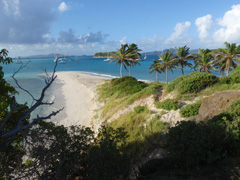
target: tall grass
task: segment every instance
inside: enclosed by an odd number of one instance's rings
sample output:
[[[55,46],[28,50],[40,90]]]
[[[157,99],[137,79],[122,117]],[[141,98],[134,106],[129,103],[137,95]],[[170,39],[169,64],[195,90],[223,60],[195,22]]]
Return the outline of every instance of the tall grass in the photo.
[[[154,148],[154,145],[158,144],[164,136],[165,132],[167,132],[168,128],[169,128],[169,124],[161,121],[160,120],[158,115],[155,115],[152,119],[151,117],[152,113],[149,109],[145,107],[143,111],[139,112],[133,111],[126,114],[120,117],[109,124],[109,125],[115,129],[120,128],[118,127],[123,127],[129,136],[127,139],[128,149],[129,147],[129,152],[133,160],[137,160],[138,159],[148,152],[149,152],[150,149]]]

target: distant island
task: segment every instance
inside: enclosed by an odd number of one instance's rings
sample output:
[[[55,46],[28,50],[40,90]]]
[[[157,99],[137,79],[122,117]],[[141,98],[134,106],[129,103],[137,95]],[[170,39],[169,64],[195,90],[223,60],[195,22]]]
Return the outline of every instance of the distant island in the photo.
[[[110,52],[99,52],[94,54],[93,56],[94,58],[105,57],[110,57],[114,55],[115,54],[117,53],[114,51]]]
[[[106,57],[110,57],[116,53],[117,52],[114,51],[110,52],[99,52],[94,54],[93,57],[95,58],[99,58],[99,57],[103,58]],[[141,54],[152,55],[156,55],[160,53],[164,53],[168,50],[173,51],[173,54],[175,54],[176,50],[175,48],[169,48],[171,49],[166,49],[162,51],[157,51],[145,52]],[[193,49],[195,50],[190,50],[189,53],[191,54],[198,53],[199,50],[197,49]]]
[[[25,56],[23,57],[21,56],[13,58],[14,59],[30,59],[45,58],[49,58],[64,57],[81,57],[78,55],[68,55],[52,53],[51,54],[45,55],[37,55]],[[83,56],[92,56],[90,55],[80,55]]]

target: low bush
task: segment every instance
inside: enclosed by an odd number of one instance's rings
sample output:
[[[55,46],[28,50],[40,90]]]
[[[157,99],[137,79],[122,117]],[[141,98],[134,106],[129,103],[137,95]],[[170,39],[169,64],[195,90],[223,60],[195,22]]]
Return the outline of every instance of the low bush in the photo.
[[[200,72],[194,72],[187,75],[181,76],[177,78],[173,81],[167,86],[167,91],[170,92],[174,90],[175,89],[177,89],[180,94],[192,93],[196,93],[199,92],[207,87],[208,87],[214,84],[218,81],[218,77],[215,76],[211,74]]]
[[[219,82],[217,83],[222,84],[233,84],[240,83],[240,66],[236,66],[238,67],[234,69],[229,76],[224,76],[219,78]]]
[[[146,107],[144,106],[136,106],[134,109],[135,113],[139,114],[140,113],[144,111],[145,111]]]
[[[149,85],[145,83],[137,80],[136,78],[129,76],[124,76],[124,77],[112,79],[110,82],[111,83],[107,82],[99,87],[98,90],[98,94],[100,95],[99,99],[104,101],[109,98],[114,98],[114,99],[123,97],[125,96],[134,94],[142,90],[148,86]]]
[[[197,102],[198,103],[190,104],[185,106],[180,109],[180,113],[181,117],[189,117],[194,116],[198,114],[199,114],[199,110],[201,105],[201,103]]]
[[[178,85],[178,84],[182,82],[187,75],[184,75],[180,76],[175,79],[168,84],[166,88],[167,92],[171,92],[171,91],[175,90],[175,89]]]
[[[240,116],[240,98],[235,100],[234,100],[230,106],[228,107],[228,111],[232,113],[236,116]]]
[[[136,78],[129,76],[125,76],[121,78],[116,78],[111,80],[110,84],[110,88],[109,90],[115,94],[118,99],[118,97],[122,97],[124,96],[133,94],[140,91],[146,87],[147,87],[147,84],[143,82],[139,81],[138,82]]]
[[[126,140],[127,144],[127,148],[130,155],[133,161],[136,161],[156,146],[156,144],[152,142],[158,141],[156,142],[159,143],[161,138],[165,135],[165,133],[169,127],[168,123],[161,122],[158,115],[155,115],[151,120],[151,112],[146,106],[144,111],[140,113],[137,113],[134,111],[128,113],[123,115],[109,124],[109,126],[114,128],[115,129],[120,128],[118,127],[123,127],[129,136],[128,136]]]
[[[166,99],[165,101],[159,102],[158,102],[155,104],[156,108],[167,110],[177,110],[179,107],[178,102],[174,100],[170,99]]]
[[[182,121],[174,127],[169,130],[168,139],[168,144],[169,156],[175,160],[177,166],[184,168],[198,167],[203,164],[206,164],[214,162],[220,158],[220,154],[221,148],[215,141],[208,129],[206,124],[202,123],[198,123],[191,121]]]
[[[169,157],[174,160],[174,164],[181,168],[186,168],[186,169],[199,167],[199,166],[213,163],[220,159],[221,159],[228,155],[234,156],[240,154],[239,145],[240,147],[240,124],[237,118],[232,116],[229,121],[226,116],[222,115],[214,118],[206,123],[202,122],[198,123],[191,121],[184,121],[180,122],[174,127],[169,130],[167,143],[168,145]]]

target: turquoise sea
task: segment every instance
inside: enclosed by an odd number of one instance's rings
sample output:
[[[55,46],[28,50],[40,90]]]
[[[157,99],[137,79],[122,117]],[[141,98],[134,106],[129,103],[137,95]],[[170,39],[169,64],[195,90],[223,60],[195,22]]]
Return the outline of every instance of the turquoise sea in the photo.
[[[111,78],[120,76],[120,66],[115,64],[115,62],[110,63],[103,60],[107,58],[94,58],[91,56],[84,56],[80,57],[71,57],[67,59],[65,64],[58,64],[57,71],[79,71],[90,74],[95,75],[106,76]],[[55,64],[54,58],[43,58],[41,59],[22,59],[22,63],[24,64],[28,63],[27,66],[18,73],[17,73],[16,77],[20,83],[25,87],[32,93],[38,95],[41,89],[44,85],[44,78],[40,74],[45,73],[45,70],[50,73],[52,72]],[[149,55],[146,60],[140,62],[140,65],[134,66],[136,67],[131,68],[131,75],[137,79],[142,80],[155,81],[156,76],[154,71],[151,75],[149,72],[149,68],[153,62],[152,59],[158,59],[158,55]],[[7,65],[3,65],[3,70],[5,74],[5,77],[10,84],[15,85],[11,77],[12,74],[19,68],[21,64],[17,64],[15,59],[14,62]],[[173,74],[169,72],[169,82],[182,74],[180,69],[174,69]],[[21,97],[20,101],[26,101],[28,96],[20,90]],[[163,74],[159,74],[159,80],[164,82],[166,78],[165,73],[161,73]],[[193,71],[191,68],[185,68],[185,74],[188,74]],[[123,69],[123,75],[127,75],[129,74],[127,70]]]
[[[94,73],[96,75],[106,75],[112,77],[120,77],[120,66],[115,64],[115,62],[110,63],[103,60],[107,58],[94,58],[91,56],[86,56],[82,57],[72,57],[68,60],[67,60],[65,64],[59,64],[56,71],[81,71],[90,73]],[[32,76],[32,74],[44,73],[45,68],[50,73],[53,69],[54,65],[53,58],[46,58],[44,59],[23,59],[22,62],[25,63],[30,62],[27,67],[22,70],[18,75],[26,78]],[[137,79],[153,81],[155,80],[155,73],[149,74],[149,68],[153,62],[151,61],[154,59],[158,59],[158,55],[149,55],[146,60],[140,62],[141,65],[138,65],[132,68],[131,71],[132,76],[137,78]],[[9,65],[4,65],[4,71],[6,76],[10,76],[15,70],[17,70],[20,64],[13,63]],[[169,82],[182,74],[180,69],[174,69],[174,73],[169,75]],[[166,78],[164,73],[159,75],[159,81],[165,81]],[[185,68],[185,74],[188,74],[194,70],[189,68]],[[123,75],[128,75],[128,71],[123,70]]]
[[[27,66],[18,73],[17,72],[16,78],[20,84],[30,92],[36,97],[39,97],[41,91],[44,86],[44,76],[40,75],[46,72],[52,73],[55,63],[53,58],[43,58],[41,59],[22,59],[23,64],[28,63]],[[57,71],[79,71],[93,75],[98,76],[103,76],[111,78],[120,76],[120,66],[115,64],[115,62],[110,63],[103,60],[107,58],[94,58],[91,56],[86,56],[82,57],[72,57],[66,60],[66,64],[58,64]],[[136,78],[140,80],[155,81],[156,76],[154,71],[151,75],[149,72],[149,68],[153,62],[152,59],[158,59],[158,55],[149,55],[146,60],[140,62],[140,65],[131,68],[131,75]],[[6,80],[12,85],[16,87],[15,83],[11,77],[14,72],[19,68],[21,64],[17,64],[15,59],[14,62],[7,65],[3,65],[3,72],[4,70]],[[28,102],[29,107],[31,105],[32,101],[31,97],[26,93],[18,89],[19,93],[17,97],[18,102],[23,103]],[[56,89],[58,88],[59,84],[52,86],[47,93],[46,98],[51,100],[55,98]],[[181,69],[173,69],[173,74],[169,71],[169,82],[181,75]],[[159,81],[165,82],[166,76],[164,72],[159,75]],[[193,69],[186,67],[184,70],[185,74],[193,73]],[[45,111],[47,110],[42,107],[37,110],[37,112]],[[128,71],[123,68],[123,75],[128,75]]]

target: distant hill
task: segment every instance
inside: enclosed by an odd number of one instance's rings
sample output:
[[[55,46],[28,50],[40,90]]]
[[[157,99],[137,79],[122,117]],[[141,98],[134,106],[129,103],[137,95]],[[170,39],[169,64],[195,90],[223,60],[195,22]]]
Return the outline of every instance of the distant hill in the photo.
[[[168,50],[173,51],[173,54],[176,54],[176,49],[174,48],[169,48],[171,49],[166,49],[162,51],[158,51],[146,52],[146,55],[156,55],[163,52],[164,53]],[[189,51],[190,54],[197,53],[198,53],[199,50],[198,49],[194,49]]]
[[[56,56],[60,57],[58,56],[63,56],[63,54],[57,54],[51,53],[53,54],[43,55],[35,55],[23,57],[20,58],[31,58],[29,59],[36,58],[55,58]]]
[[[20,57],[16,57],[13,59],[18,59],[19,58],[23,59],[27,58],[30,59],[45,58],[55,58],[57,55],[57,57],[66,56],[66,55],[61,54],[51,53],[52,54],[44,55],[36,55],[28,56]],[[69,57],[78,57],[75,55],[67,55],[68,58]],[[86,55],[81,55],[84,56],[88,56]]]

